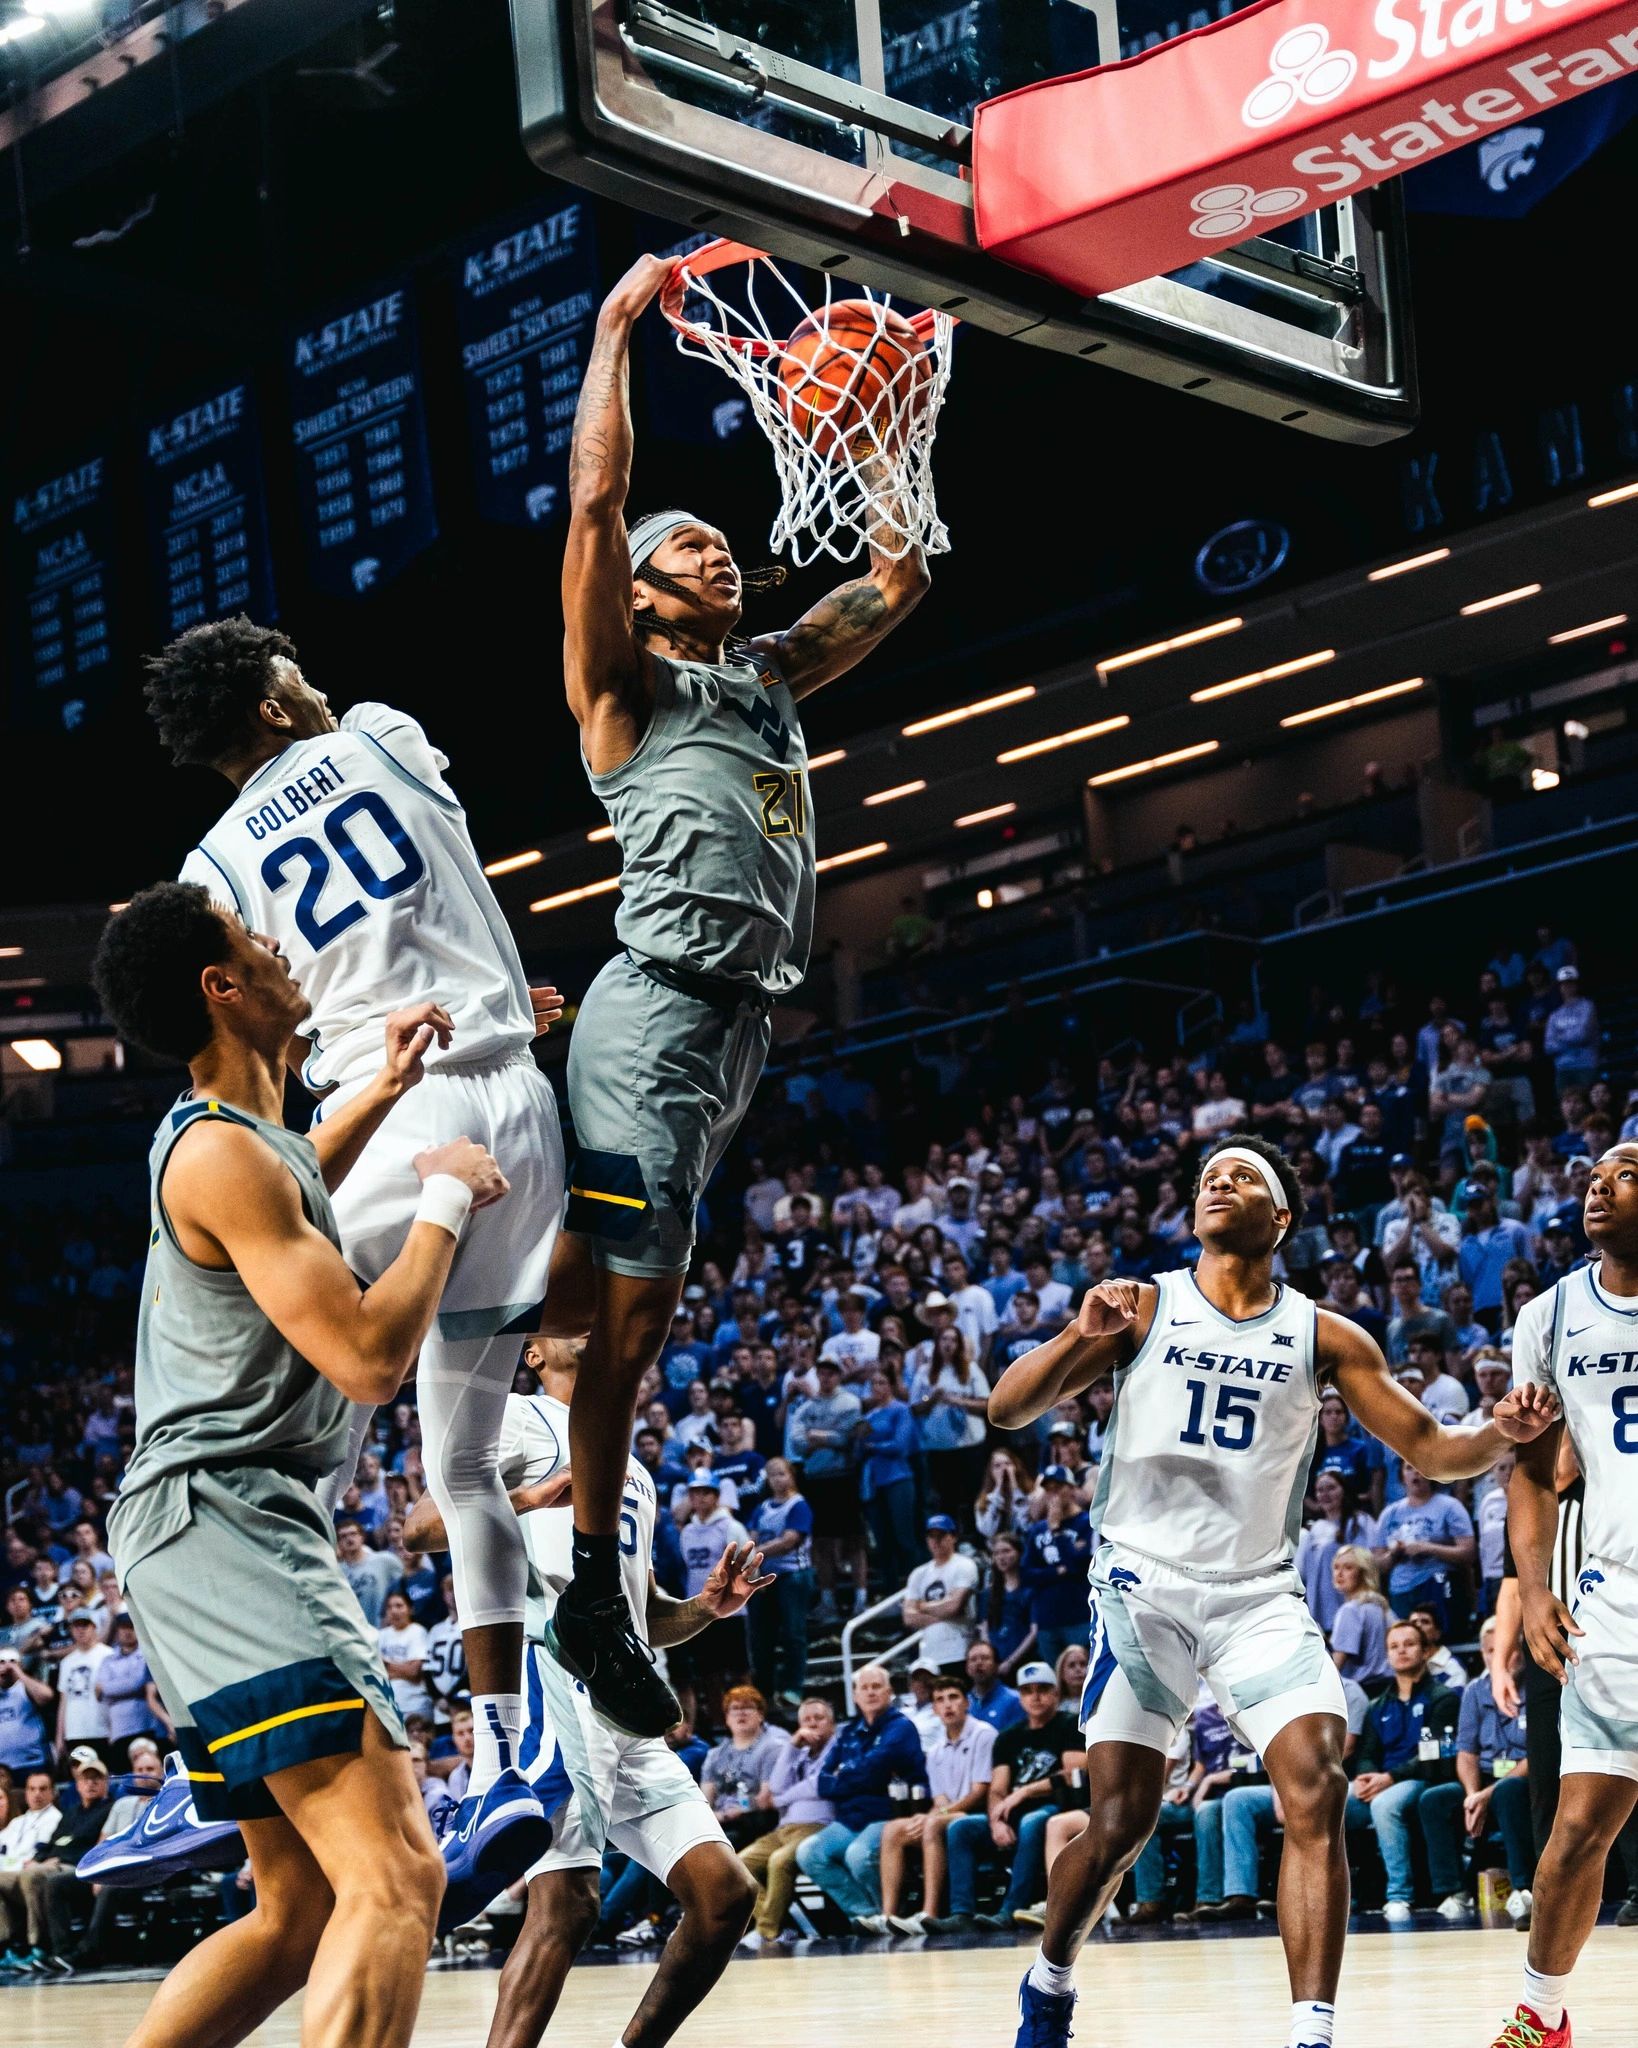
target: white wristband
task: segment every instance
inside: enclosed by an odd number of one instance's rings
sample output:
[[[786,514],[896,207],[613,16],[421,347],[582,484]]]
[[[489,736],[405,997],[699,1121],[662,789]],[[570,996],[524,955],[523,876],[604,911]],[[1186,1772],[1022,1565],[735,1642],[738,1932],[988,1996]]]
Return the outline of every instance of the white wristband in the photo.
[[[432,1224],[447,1230],[458,1240],[473,1203],[472,1189],[453,1175],[439,1173],[429,1177],[423,1184],[414,1220]]]

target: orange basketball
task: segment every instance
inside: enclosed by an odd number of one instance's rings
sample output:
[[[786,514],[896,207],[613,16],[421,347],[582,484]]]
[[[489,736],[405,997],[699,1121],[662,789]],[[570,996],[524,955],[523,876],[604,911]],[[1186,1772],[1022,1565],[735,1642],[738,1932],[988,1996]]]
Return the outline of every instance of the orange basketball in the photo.
[[[872,421],[884,448],[896,449],[925,379],[925,362],[910,373],[915,389],[908,394],[895,384],[907,367],[925,357],[924,343],[911,322],[893,309],[866,301],[842,300],[809,315],[791,335],[779,364],[784,408],[799,435],[829,461],[839,460],[856,436],[862,436],[866,453],[873,444],[862,430]]]

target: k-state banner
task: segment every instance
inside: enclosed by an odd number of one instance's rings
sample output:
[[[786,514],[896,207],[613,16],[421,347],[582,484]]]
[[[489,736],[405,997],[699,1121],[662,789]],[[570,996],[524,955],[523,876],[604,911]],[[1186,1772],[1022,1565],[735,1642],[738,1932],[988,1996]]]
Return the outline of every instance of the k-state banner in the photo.
[[[457,318],[479,513],[489,521],[523,526],[542,524],[566,515],[568,458],[573,419],[601,295],[591,202],[564,189],[562,199],[518,218],[457,249],[455,283]]]
[[[241,609],[263,624],[276,616],[259,435],[253,394],[247,378],[218,382],[147,425],[142,436],[143,476],[149,535],[167,636],[194,625]]]
[[[106,458],[99,454],[12,488],[9,527],[14,720],[20,725],[74,730],[85,721],[92,698],[113,680],[112,575],[115,537]]]
[[[288,361],[301,506],[312,580],[332,595],[362,595],[391,580],[437,537],[413,300],[407,280],[379,284],[344,300],[293,331]]]

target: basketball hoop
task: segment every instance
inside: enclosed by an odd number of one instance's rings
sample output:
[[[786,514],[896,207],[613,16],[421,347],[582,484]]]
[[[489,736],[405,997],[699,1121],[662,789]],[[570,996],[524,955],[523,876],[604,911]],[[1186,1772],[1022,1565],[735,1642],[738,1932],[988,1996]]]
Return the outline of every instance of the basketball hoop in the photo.
[[[881,293],[839,299],[827,274],[824,305],[811,309],[766,253],[720,239],[680,259],[675,275],[702,306],[666,311],[683,354],[712,361],[739,385],[774,453],[783,502],[769,541],[803,567],[825,554],[847,563],[867,548],[896,561],[918,546],[928,553],[948,552],[950,539],[936,508],[930,457],[949,374],[953,320],[927,310],[907,318]],[[718,291],[731,269],[745,273],[736,287]]]

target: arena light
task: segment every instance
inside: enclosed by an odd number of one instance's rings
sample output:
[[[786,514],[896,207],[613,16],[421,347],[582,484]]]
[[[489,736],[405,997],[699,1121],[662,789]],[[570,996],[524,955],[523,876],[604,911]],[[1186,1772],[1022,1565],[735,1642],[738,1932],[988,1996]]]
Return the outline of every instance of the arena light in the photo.
[[[612,824],[606,823],[598,827],[593,828],[586,833],[587,843],[595,844],[608,842],[615,837],[615,829]]]
[[[1415,677],[1290,715],[1280,720],[1281,728],[1295,727],[1371,705],[1397,696],[1414,692],[1424,687],[1425,678]]]
[[[1629,619],[1629,614],[1621,613],[1548,636],[1548,645],[1560,645],[1626,625]]]
[[[1216,739],[1199,743],[1094,775],[1088,779],[1088,787],[1101,787],[1212,754],[1219,749],[1221,742]]]
[[[862,803],[867,807],[879,806],[924,791],[928,785],[923,777],[881,790],[865,797]]]
[[[1196,703],[1208,702],[1329,663],[1336,658],[1336,649],[1325,649],[1190,693],[1190,701]]]
[[[1452,551],[1449,547],[1442,547],[1380,567],[1368,573],[1368,581],[1381,582],[1434,565],[1450,558]]]
[[[599,895],[617,890],[619,886],[619,876],[611,876],[599,881],[568,890],[534,901],[529,906],[530,912],[545,912],[577,903]]]
[[[38,14],[26,13],[0,25],[0,46],[21,42],[42,31],[46,26],[46,20]]]
[[[1543,793],[1560,786],[1561,776],[1556,770],[1536,767],[1531,770],[1531,790],[1536,793]]]
[[[998,764],[1005,765],[1031,758],[1119,730],[1130,724],[1130,716],[1122,714],[1004,751],[996,757]]]
[[[540,849],[526,851],[486,864],[483,871],[486,876],[497,877],[518,871],[538,863],[544,858]]]
[[[981,909],[988,910],[994,906],[995,900],[994,890],[987,887],[979,890],[976,895],[977,906]]]
[[[1033,698],[1037,693],[1035,685],[1024,685],[1002,692],[982,700],[907,724],[901,731],[904,737],[920,736]]]
[[[961,829],[996,820],[1014,814],[1018,807],[1016,802],[1007,802],[957,817],[954,821],[954,828]]]
[[[888,842],[878,841],[821,859],[816,862],[816,872],[822,872],[863,861],[880,855],[888,850]]]
[[[1240,630],[1245,624],[1243,617],[1232,617],[1120,654],[1100,660],[1097,665],[1099,673],[1103,676]]]
[[[1539,595],[1543,587],[1541,583],[1535,582],[1508,590],[1483,599],[1474,601],[1460,608],[1460,616],[1471,617]]]
[[[118,914],[129,908],[129,900],[124,901],[112,902],[108,906],[109,914]]]
[[[20,945],[0,946],[0,958],[15,958],[22,957],[25,949]]]
[[[807,765],[810,773],[841,761],[847,757],[846,749],[838,747],[810,758]]]
[[[1638,497],[1638,481],[1593,495],[1587,501],[1589,509],[1600,509],[1615,504],[1630,501]]]
[[[11,1041],[12,1048],[28,1067],[37,1072],[47,1072],[59,1070],[63,1063],[61,1051],[51,1040],[43,1038],[19,1038]]]

